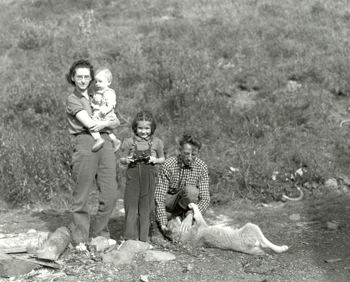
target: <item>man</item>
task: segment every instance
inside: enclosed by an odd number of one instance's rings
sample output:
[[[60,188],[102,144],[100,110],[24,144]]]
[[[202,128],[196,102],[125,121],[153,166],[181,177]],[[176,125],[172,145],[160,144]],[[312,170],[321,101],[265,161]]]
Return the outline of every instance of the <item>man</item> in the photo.
[[[179,142],[180,152],[178,156],[168,158],[160,169],[158,176],[158,180],[155,191],[156,217],[158,223],[163,233],[168,231],[167,224],[168,222],[167,213],[173,216],[179,216],[184,217],[179,230],[182,232],[189,230],[193,221],[193,212],[189,209],[188,204],[193,203],[197,204],[201,213],[205,211],[209,205],[210,198],[209,189],[209,180],[208,169],[205,163],[197,157],[201,147],[201,142],[191,135],[185,134]]]

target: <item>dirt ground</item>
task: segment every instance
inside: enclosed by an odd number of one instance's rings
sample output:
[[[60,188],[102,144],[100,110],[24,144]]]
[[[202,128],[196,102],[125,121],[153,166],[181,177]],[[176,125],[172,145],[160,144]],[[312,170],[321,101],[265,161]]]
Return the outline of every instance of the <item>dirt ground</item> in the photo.
[[[104,263],[97,259],[91,259],[81,253],[77,254],[72,250],[66,250],[60,258],[61,269],[55,270],[42,267],[23,277],[11,278],[0,278],[0,281],[97,281],[150,281],[250,281],[258,282],[269,281],[308,281],[327,282],[332,281],[341,282],[350,281],[350,252],[349,197],[345,195],[325,195],[317,199],[309,197],[300,202],[272,205],[264,207],[245,201],[237,201],[224,206],[215,206],[210,208],[205,217],[210,224],[219,224],[239,227],[248,222],[258,224],[268,239],[278,245],[287,245],[291,247],[286,253],[280,254],[269,253],[264,256],[254,256],[231,251],[212,249],[192,249],[188,247],[176,245],[168,242],[158,241],[153,244],[154,249],[171,252],[176,256],[175,260],[167,262],[146,262],[141,254],[136,255],[133,264],[116,266]],[[32,228],[38,231],[53,231],[69,222],[69,213],[33,207],[17,210],[12,210],[0,207],[0,232],[4,234],[26,232]],[[122,201],[118,203],[110,222],[111,235],[120,243],[123,226]]]

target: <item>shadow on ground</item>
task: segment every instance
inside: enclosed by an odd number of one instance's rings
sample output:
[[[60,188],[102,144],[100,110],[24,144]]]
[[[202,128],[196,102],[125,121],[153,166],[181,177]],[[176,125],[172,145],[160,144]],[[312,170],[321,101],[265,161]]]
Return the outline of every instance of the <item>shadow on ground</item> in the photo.
[[[58,228],[62,226],[70,227],[69,226],[71,218],[71,213],[66,212],[60,213],[50,210],[43,210],[45,211],[31,213],[31,215],[36,218],[42,222],[44,227],[40,228],[50,232],[54,232]],[[109,225],[110,232],[111,238],[117,241],[121,241],[124,228],[124,215],[115,215],[110,218]],[[93,225],[95,219],[95,215],[91,215],[91,225]]]

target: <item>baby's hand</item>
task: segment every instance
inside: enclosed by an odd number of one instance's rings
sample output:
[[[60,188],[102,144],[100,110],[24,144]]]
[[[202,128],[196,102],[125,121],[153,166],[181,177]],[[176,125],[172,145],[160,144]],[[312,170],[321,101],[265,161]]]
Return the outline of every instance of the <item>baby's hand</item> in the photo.
[[[106,115],[108,113],[108,109],[104,108],[101,108],[100,111],[103,115]]]
[[[157,162],[157,158],[156,158],[152,156],[150,156],[149,163],[154,164],[158,163]]]

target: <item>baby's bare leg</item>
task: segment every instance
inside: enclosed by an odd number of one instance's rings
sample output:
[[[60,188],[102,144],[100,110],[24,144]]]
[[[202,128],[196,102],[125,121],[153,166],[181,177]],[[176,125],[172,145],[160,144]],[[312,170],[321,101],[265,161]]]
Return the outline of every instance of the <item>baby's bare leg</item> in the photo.
[[[99,132],[90,132],[90,133],[95,140],[95,142],[92,148],[93,153],[94,152],[98,152],[97,151],[102,148],[105,142],[105,141],[101,136]]]

